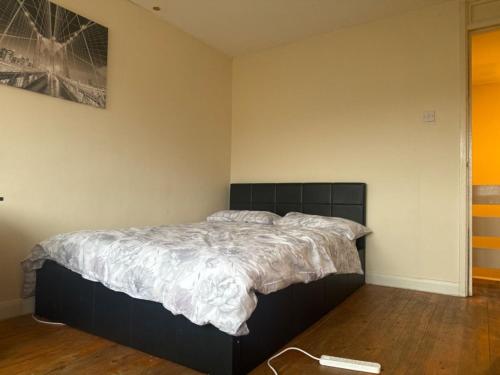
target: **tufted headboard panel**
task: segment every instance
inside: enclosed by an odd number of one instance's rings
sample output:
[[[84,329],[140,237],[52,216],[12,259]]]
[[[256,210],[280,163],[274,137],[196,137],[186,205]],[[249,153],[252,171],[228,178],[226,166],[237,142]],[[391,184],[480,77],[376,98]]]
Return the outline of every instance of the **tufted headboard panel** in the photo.
[[[366,183],[241,183],[231,184],[230,197],[230,209],[241,210],[258,210],[274,212],[282,216],[292,211],[325,216],[333,216],[346,218],[365,225],[366,221]],[[357,242],[359,250],[365,248],[364,237]]]

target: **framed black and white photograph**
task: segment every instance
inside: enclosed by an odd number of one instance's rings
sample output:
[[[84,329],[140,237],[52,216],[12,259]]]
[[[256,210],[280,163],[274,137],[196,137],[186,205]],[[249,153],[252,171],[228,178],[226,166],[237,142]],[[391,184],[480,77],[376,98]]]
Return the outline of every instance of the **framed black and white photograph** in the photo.
[[[0,0],[0,83],[100,108],[106,108],[106,93],[108,29],[99,24],[51,2],[46,0]]]

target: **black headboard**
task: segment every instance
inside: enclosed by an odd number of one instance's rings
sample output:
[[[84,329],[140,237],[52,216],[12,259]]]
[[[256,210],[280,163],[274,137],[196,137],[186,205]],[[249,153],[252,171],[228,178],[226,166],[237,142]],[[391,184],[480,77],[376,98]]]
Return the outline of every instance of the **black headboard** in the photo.
[[[230,199],[230,209],[241,210],[260,210],[274,212],[282,216],[292,211],[325,216],[335,216],[349,219],[366,225],[366,184],[362,183],[256,183],[254,184],[231,184]],[[364,240],[358,242],[358,246],[364,248]]]

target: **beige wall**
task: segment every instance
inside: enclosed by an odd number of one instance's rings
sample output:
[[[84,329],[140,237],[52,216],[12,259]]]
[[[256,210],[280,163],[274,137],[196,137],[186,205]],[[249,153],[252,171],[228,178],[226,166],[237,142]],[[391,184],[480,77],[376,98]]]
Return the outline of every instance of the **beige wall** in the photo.
[[[231,59],[161,21],[146,11],[123,0],[60,0],[60,4],[109,27],[108,109],[102,110],[0,85],[0,195],[6,198],[0,205],[0,314],[15,314],[20,291],[21,273],[19,263],[35,243],[56,233],[85,228],[135,226],[199,220],[208,213],[226,206],[229,176],[231,104]]]
[[[233,109],[231,182],[265,181],[365,181],[368,185],[367,223],[373,231],[367,242],[368,281],[377,283],[459,294],[460,127],[463,104],[460,85],[465,79],[461,72],[461,29],[459,2],[451,1],[402,15],[312,38],[293,44],[237,58],[233,65]],[[434,109],[437,114],[437,124],[425,125],[422,120],[422,111]]]

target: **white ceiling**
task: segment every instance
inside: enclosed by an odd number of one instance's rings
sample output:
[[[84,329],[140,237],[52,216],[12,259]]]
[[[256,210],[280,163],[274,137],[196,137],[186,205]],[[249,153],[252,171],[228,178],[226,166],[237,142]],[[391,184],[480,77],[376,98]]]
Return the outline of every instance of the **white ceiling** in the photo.
[[[328,32],[340,28],[363,23],[430,5],[440,3],[448,0],[130,0],[152,12],[152,6],[159,6],[162,11],[154,12],[167,21],[188,33],[231,56],[236,56],[291,42],[313,35]]]

